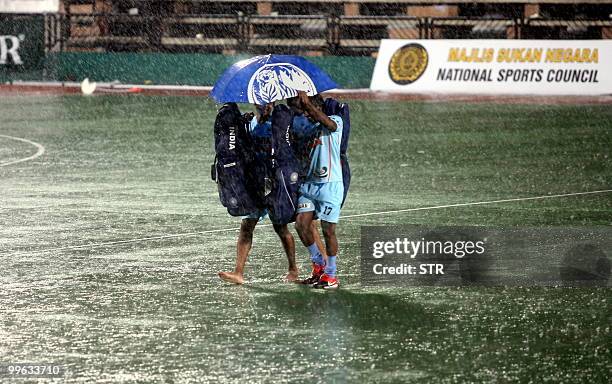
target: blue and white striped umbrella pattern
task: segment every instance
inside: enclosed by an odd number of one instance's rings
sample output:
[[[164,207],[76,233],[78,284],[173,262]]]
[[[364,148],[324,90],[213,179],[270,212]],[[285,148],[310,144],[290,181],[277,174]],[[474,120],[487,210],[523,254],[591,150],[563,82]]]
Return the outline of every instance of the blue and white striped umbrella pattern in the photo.
[[[275,101],[297,96],[297,91],[303,91],[312,96],[318,93],[338,87],[328,74],[301,56],[281,55],[263,55],[240,61],[234,64],[224,72],[215,84],[211,93],[211,97],[220,103],[230,102],[247,103],[262,105]]]

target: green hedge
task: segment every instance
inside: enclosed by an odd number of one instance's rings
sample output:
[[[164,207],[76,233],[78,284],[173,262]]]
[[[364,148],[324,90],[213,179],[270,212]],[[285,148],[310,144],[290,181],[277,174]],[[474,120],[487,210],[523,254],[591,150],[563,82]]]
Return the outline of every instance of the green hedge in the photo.
[[[69,81],[80,81],[85,78],[106,82],[118,80],[124,83],[142,84],[146,81],[150,81],[154,84],[181,85],[212,85],[228,66],[239,60],[250,57],[245,55],[229,56],[218,54],[180,54],[158,53],[97,53],[63,52],[48,54],[46,64],[47,76],[48,80]],[[309,59],[328,73],[343,88],[365,88],[369,87],[375,60],[370,57],[313,57]]]

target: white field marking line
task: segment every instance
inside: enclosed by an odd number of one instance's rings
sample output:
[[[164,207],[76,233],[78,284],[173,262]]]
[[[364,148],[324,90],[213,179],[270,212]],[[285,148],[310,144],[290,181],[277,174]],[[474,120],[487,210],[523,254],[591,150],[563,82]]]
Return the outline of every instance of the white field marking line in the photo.
[[[173,234],[155,236],[115,241],[97,243],[93,243],[74,246],[70,246],[29,251],[23,251],[12,253],[10,255],[33,254],[60,251],[93,248],[140,242],[156,240],[161,240],[170,238],[191,237],[204,234],[235,231],[240,229],[236,227],[231,228],[226,228],[202,231],[196,232]],[[258,227],[271,226],[271,224],[264,224],[262,225],[258,225]]]
[[[34,155],[24,158],[10,162],[0,163],[0,167],[2,167],[32,160],[44,154],[45,150],[44,146],[35,142],[25,139],[6,135],[0,134],[0,137],[2,137],[23,142],[30,144],[34,146],[38,149]]]
[[[398,213],[419,211],[440,209],[458,207],[482,205],[512,202],[549,199],[554,198],[610,193],[611,189],[571,193],[516,198],[504,199],[486,201],[462,203],[443,205],[422,207],[358,214],[342,216],[339,218],[346,219],[360,217]],[[30,251],[24,251],[13,253],[10,255],[29,254],[33,254],[69,250],[74,250],[110,246],[129,243],[133,243],[156,240],[161,240],[170,238],[191,237],[204,234],[238,231],[240,228],[234,227],[195,232],[163,235],[109,242],[93,243],[75,246],[71,246]],[[272,224],[260,224],[256,227],[267,227],[272,226]]]
[[[582,192],[548,195],[529,197],[516,198],[495,200],[478,202],[461,203],[444,205],[424,207],[412,208],[396,210],[377,212],[341,216],[341,218],[349,218],[371,216],[388,214],[393,213],[410,212],[415,211],[440,209],[456,207],[470,206],[491,204],[511,202],[521,201],[538,200],[554,198],[575,196],[597,194],[608,193],[612,192],[611,188],[606,190],[602,190]]]

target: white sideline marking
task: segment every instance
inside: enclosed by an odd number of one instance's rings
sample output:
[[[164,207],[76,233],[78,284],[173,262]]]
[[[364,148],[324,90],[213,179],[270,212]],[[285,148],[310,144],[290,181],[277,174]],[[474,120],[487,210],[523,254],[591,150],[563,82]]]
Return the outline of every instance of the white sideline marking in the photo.
[[[234,231],[238,231],[239,228],[234,227],[232,228],[226,228],[186,233],[162,235],[156,236],[124,240],[108,242],[84,244],[84,245],[51,248],[42,250],[24,251],[13,253],[14,255],[19,254],[33,254],[58,251],[83,249],[117,245],[122,244],[166,239],[171,238],[188,237],[192,237],[197,235],[213,233]],[[257,225],[259,226],[272,226],[269,224]]]
[[[13,161],[2,163],[0,163],[0,167],[2,167],[32,160],[44,154],[45,150],[44,146],[35,142],[25,139],[6,135],[0,134],[0,137],[11,139],[23,142],[30,144],[34,146],[38,149],[34,155],[24,158]]]
[[[360,217],[398,213],[440,209],[458,207],[482,205],[522,201],[539,200],[555,198],[597,194],[610,193],[611,189],[571,193],[516,198],[504,199],[486,201],[462,203],[443,205],[419,207],[377,212],[365,213],[342,216],[339,218],[346,219]],[[170,238],[191,237],[204,234],[236,231],[240,228],[234,227],[195,232],[163,235],[125,240],[80,245],[29,251],[22,251],[14,253],[12,255],[25,254],[32,254],[70,250],[74,250],[110,246],[129,243],[134,243],[155,240],[161,240]],[[267,227],[272,226],[272,224],[260,224],[256,227]]]
[[[582,192],[561,194],[547,195],[531,197],[515,198],[477,202],[461,203],[435,206],[412,208],[396,210],[378,212],[358,214],[343,216],[340,218],[349,218],[370,216],[406,212],[425,210],[431,210],[447,208],[490,204],[511,202],[522,201],[537,200],[553,198],[574,196],[596,194],[607,193],[612,192],[611,188],[606,190],[602,190]]]

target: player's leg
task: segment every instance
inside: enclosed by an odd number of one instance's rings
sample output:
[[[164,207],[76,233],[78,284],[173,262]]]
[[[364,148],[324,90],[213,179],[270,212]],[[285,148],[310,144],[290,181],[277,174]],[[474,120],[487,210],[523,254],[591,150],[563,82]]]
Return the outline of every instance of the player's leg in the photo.
[[[339,284],[336,273],[336,260],[338,253],[338,242],[336,234],[336,228],[340,215],[340,206],[343,193],[342,183],[329,183],[321,187],[317,197],[319,199],[316,203],[318,208],[316,212],[317,216],[321,219],[321,225],[326,247],[327,256],[327,260],[323,274],[314,288],[321,288],[328,289],[337,288]]]
[[[339,287],[339,282],[337,276],[337,270],[336,261],[338,253],[338,243],[336,235],[336,223],[332,223],[321,219],[321,224],[328,256],[326,264],[324,269],[324,273],[319,280],[314,286],[315,288],[332,289]]]
[[[314,243],[314,239],[312,235],[311,228],[314,217],[315,205],[309,194],[312,187],[311,183],[305,183],[300,186],[298,201],[298,207],[296,211],[296,216],[295,227],[304,246],[308,247],[310,244]]]
[[[243,284],[244,280],[243,274],[245,265],[252,246],[253,233],[256,225],[259,220],[258,218],[244,218],[241,223],[240,231],[237,242],[237,250],[236,265],[233,272],[219,272],[218,274],[221,279],[227,282],[238,284]]]
[[[298,234],[303,245],[306,246],[315,243],[314,237],[311,230],[312,226],[314,211],[308,211],[304,212],[299,212],[296,217],[295,227]]]
[[[324,260],[324,265],[327,261],[327,254],[324,242],[321,238],[319,230],[319,226],[318,224],[320,220],[319,220],[315,217],[314,217],[311,223],[311,232],[313,236],[314,240],[317,245],[317,247],[322,255]]]
[[[308,249],[309,245],[306,244],[316,244],[318,250],[323,258],[324,263],[327,257],[326,249],[323,241],[320,236],[318,223],[319,221],[315,216],[315,211],[310,211],[311,215],[302,215],[298,214],[296,220],[295,226],[301,241]],[[307,229],[309,225],[310,229]],[[310,225],[307,223],[310,222]]]
[[[309,251],[312,262],[320,266],[324,266],[324,261],[322,253],[320,251],[315,238],[319,235],[313,231],[313,227],[316,231],[316,225],[313,224],[314,211],[307,211],[298,213],[295,226],[302,243]]]
[[[322,244],[316,226],[313,222],[315,209],[315,204],[310,198],[308,194],[309,185],[304,185],[301,190],[301,194],[298,200],[298,207],[296,221],[296,229],[303,245],[308,248],[312,265],[312,273],[310,277],[302,281],[302,283],[311,285],[317,282],[319,278],[323,273],[324,265],[324,258],[322,253],[319,248]],[[317,237],[319,244],[317,244]]]
[[[318,237],[320,242],[316,225],[313,225],[313,218],[314,214],[313,210],[308,212],[298,213],[296,220],[296,229],[304,246],[308,249],[312,266],[312,272],[310,277],[302,281],[303,284],[311,285],[316,283],[324,272],[325,261],[322,253],[319,248],[315,239]]]
[[[295,241],[293,236],[289,230],[286,224],[273,224],[274,229],[280,239],[287,257],[288,261],[288,272],[286,276],[286,281],[294,282],[298,280],[299,276],[295,258]]]
[[[325,246],[327,254],[331,256],[338,254],[338,243],[336,235],[336,223],[332,223],[322,220],[321,223],[323,233],[325,241]]]
[[[338,243],[335,232],[335,229],[340,217],[340,204],[343,191],[341,183],[329,183],[322,186],[315,197],[314,203],[315,209],[315,217],[320,219],[323,234],[325,241],[325,246],[327,257],[337,255],[338,249]]]

